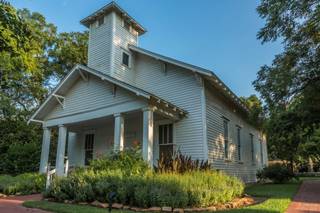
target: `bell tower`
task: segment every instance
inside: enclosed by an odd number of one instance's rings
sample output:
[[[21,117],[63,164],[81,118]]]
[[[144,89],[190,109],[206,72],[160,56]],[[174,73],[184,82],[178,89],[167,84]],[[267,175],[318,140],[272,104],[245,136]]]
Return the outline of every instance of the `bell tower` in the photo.
[[[131,81],[132,73],[130,71],[134,65],[134,61],[130,51],[128,45],[138,46],[138,37],[147,31],[118,5],[113,1],[82,20],[81,23],[89,29],[88,60],[88,67],[89,67],[124,81]]]

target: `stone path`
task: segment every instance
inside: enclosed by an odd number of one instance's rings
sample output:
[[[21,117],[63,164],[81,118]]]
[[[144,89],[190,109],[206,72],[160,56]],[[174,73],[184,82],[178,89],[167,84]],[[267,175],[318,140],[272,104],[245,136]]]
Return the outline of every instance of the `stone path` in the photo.
[[[286,212],[289,213],[320,213],[320,180],[305,180],[300,187],[298,192],[289,206]]]
[[[49,213],[46,211],[42,211],[44,210],[26,208],[22,206],[22,204],[24,201],[33,200],[41,200],[43,195],[37,194],[34,195],[18,196],[12,197],[0,198],[0,212],[3,213]]]

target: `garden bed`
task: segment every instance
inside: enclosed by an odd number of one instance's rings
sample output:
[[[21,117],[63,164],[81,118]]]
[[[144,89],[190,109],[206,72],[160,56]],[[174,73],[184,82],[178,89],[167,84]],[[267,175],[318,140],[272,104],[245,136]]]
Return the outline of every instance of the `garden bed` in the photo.
[[[118,212],[179,212],[200,212],[217,211],[236,208],[239,208],[259,203],[265,200],[260,198],[255,198],[248,196],[243,197],[235,199],[232,201],[222,205],[218,205],[205,208],[182,208],[160,207],[140,208],[138,207],[128,206],[117,203],[114,203],[112,206],[113,211]],[[102,209],[109,209],[109,203],[102,203],[98,201],[95,201],[91,203],[80,203],[76,204],[69,201],[64,201],[64,203],[59,203],[50,201],[47,199],[43,201],[29,201],[24,203],[23,205],[30,208],[37,208],[45,210],[51,210],[51,211],[67,213],[72,212],[78,212],[77,208],[78,209],[85,209],[87,213],[94,212],[100,212],[99,210],[100,208],[102,213],[106,211]]]
[[[237,198],[243,197],[244,183],[235,177],[229,176],[222,172],[209,170],[201,170],[190,160],[187,161],[191,166],[182,165],[184,169],[182,173],[172,171],[168,172],[164,170],[161,172],[156,172],[148,169],[140,154],[128,153],[120,153],[104,159],[99,159],[91,162],[91,166],[85,169],[77,169],[65,178],[56,178],[49,188],[45,193],[45,197],[59,202],[86,203],[98,202],[103,203],[118,203],[124,206],[132,206],[147,209],[152,207],[189,208],[207,208],[228,203]]]

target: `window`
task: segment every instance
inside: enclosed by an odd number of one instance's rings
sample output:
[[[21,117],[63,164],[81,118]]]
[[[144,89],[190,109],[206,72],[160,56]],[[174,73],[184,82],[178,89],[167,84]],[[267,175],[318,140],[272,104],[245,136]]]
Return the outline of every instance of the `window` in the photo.
[[[99,18],[98,21],[98,26],[100,26],[104,24],[104,16],[103,16]]]
[[[130,58],[130,57],[128,53],[124,52],[122,54],[122,64],[127,66],[128,68],[129,66],[130,60],[129,62]]]
[[[241,161],[242,157],[241,159],[241,127],[237,126],[237,138],[238,152],[238,161]]]
[[[255,162],[254,156],[255,158],[254,153],[254,143],[253,136],[254,138],[253,134],[250,134],[250,138],[251,148],[251,156],[252,160],[251,158],[253,165]]]
[[[229,137],[228,133],[229,135],[228,128],[228,123],[229,121],[225,119],[224,119],[223,123],[224,133],[224,150],[225,158],[227,159],[229,155],[229,143],[228,139]]]
[[[130,32],[130,24],[127,20],[123,20],[123,27]]]
[[[164,125],[159,125],[159,156],[162,157],[167,158],[172,156],[173,154],[173,124],[168,124]]]
[[[164,61],[163,66],[163,70],[165,74],[167,74],[168,68],[167,62],[166,64]]]
[[[85,137],[85,165],[89,165],[89,163],[93,158],[93,150],[94,138],[94,134],[86,134]]]
[[[264,161],[263,156],[263,144],[261,138],[260,140],[260,153],[261,157],[260,155],[261,161],[261,165],[264,165],[263,159]]]

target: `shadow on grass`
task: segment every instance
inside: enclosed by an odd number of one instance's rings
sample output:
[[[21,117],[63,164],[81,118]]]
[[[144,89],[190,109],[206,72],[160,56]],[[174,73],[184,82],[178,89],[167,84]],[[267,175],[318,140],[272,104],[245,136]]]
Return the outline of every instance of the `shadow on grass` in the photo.
[[[268,210],[260,209],[262,210],[256,209],[235,209],[233,210],[218,211],[216,212],[225,213],[279,213],[279,211],[272,210]]]
[[[270,183],[262,184],[254,184],[247,187],[246,186],[245,193],[256,197],[258,197],[277,198],[282,199],[292,199],[293,197],[297,192],[301,183],[299,182],[293,182],[295,183],[275,184]]]

